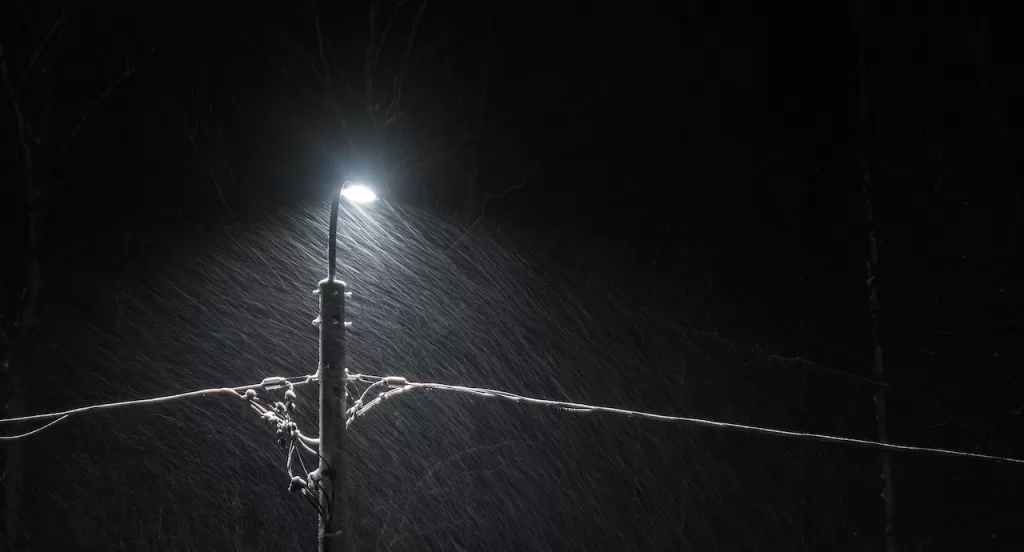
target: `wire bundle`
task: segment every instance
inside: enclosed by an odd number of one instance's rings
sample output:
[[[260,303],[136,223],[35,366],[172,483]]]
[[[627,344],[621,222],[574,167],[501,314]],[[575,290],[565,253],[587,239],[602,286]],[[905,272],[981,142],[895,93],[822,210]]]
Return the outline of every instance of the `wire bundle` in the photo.
[[[294,383],[281,378],[273,378],[271,384],[262,386],[265,391],[284,389],[283,400],[273,401],[272,405],[261,397],[254,388],[247,389],[242,396],[247,402],[252,410],[258,414],[262,420],[275,429],[278,444],[286,453],[286,470],[289,478],[288,491],[301,494],[320,516],[324,516],[325,512],[319,503],[318,494],[321,486],[319,466],[313,470],[307,470],[303,453],[309,454],[319,460],[321,454],[313,447],[318,447],[319,440],[303,434],[293,416],[297,409],[297,396]],[[303,475],[296,474],[294,465],[297,461]],[[307,376],[302,383],[315,381],[315,376]]]
[[[900,452],[911,452],[969,459],[985,460],[1024,466],[1023,459],[935,448],[904,445],[823,434],[801,432],[690,417],[668,415],[625,409],[529,397],[498,390],[437,383],[415,382],[399,376],[378,376],[363,374],[350,374],[346,380],[354,385],[360,383],[369,384],[346,412],[346,428],[388,399],[417,390],[430,390],[452,392],[558,409],[575,413],[604,413],[665,422],[679,423],[782,437],[863,447]],[[295,404],[295,386],[318,381],[316,374],[296,377],[268,377],[259,384],[229,388],[213,388],[160,397],[99,404],[57,412],[2,419],[0,425],[49,421],[46,425],[19,435],[0,436],[0,441],[11,441],[35,435],[75,415],[125,407],[158,404],[210,395],[230,395],[249,401],[252,408],[278,431],[279,442],[283,439],[289,451],[288,464],[290,469],[293,454],[300,450],[320,457],[314,447],[319,447],[319,439],[304,435],[292,419],[288,404]],[[285,388],[285,400],[270,406],[262,401],[258,395],[259,390],[269,391]],[[307,472],[307,478],[293,483],[307,490],[311,480],[315,490],[320,471]]]

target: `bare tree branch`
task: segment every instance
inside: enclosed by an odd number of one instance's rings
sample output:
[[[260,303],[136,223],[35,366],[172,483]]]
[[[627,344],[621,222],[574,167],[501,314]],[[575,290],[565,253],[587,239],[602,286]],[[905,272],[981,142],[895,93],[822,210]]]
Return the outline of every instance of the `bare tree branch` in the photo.
[[[408,37],[406,49],[401,69],[395,81],[393,91],[391,103],[387,111],[387,120],[389,123],[394,121],[401,108],[401,100],[404,90],[404,86],[410,64],[410,60],[419,26],[428,3],[428,0],[422,0],[411,30]]]
[[[346,92],[358,100],[360,104],[366,105],[367,99],[357,90],[349,79],[344,71],[342,71],[341,67],[334,55],[334,49],[330,47],[330,43],[328,40],[328,46],[327,51],[335,71],[344,84],[345,84]]]
[[[379,4],[377,0],[372,0],[369,9],[368,17],[369,33],[369,39],[366,48],[366,61],[364,65],[364,95],[366,102],[365,108],[370,121],[376,117],[375,100],[374,101],[373,64],[371,61],[376,59],[377,41],[376,31],[377,25],[377,9]]]
[[[286,45],[289,50],[294,50],[300,59],[308,64],[311,71],[315,74],[318,79],[322,79],[323,76],[317,66],[318,61],[306,51],[306,49],[301,42],[297,40],[287,32],[268,24],[264,29],[269,31],[281,38],[285,39],[282,43]],[[261,50],[261,54],[271,59],[276,64],[281,66],[279,62],[269,56],[267,52]]]
[[[449,62],[444,65],[444,71],[452,87],[455,91],[458,99],[460,108],[465,106],[465,87],[464,85],[455,74],[454,70],[452,69],[455,59],[446,60]]]
[[[78,135],[96,109],[127,80],[135,73],[140,65],[132,66],[126,61],[126,68],[124,73],[103,90],[93,103],[84,111],[78,121],[64,141],[50,154],[48,161],[52,162],[59,159]],[[185,21],[183,16],[163,34],[153,46],[143,63],[153,58],[159,47],[163,45],[172,32]]]
[[[194,153],[199,160],[212,182],[219,192],[219,185],[215,174],[200,151],[196,137],[200,124],[200,120],[196,119],[195,123],[190,126],[187,122],[184,124],[185,128],[185,133],[189,140]]]
[[[319,99],[316,94],[311,91],[301,84],[292,74],[288,72],[284,65],[278,62],[266,52],[262,51],[261,53],[274,65],[301,91],[311,99],[315,100]]]
[[[327,56],[325,52],[325,40],[321,29],[319,9],[317,9],[314,15],[316,34],[317,32],[317,42],[320,60],[322,66],[324,82],[327,93],[331,101],[336,101],[333,89],[331,74],[331,69],[328,63]],[[314,9],[318,5],[314,1]]]
[[[236,190],[238,189],[238,184],[231,166],[227,152],[224,143],[222,134],[220,128],[219,122],[214,112],[212,104],[208,104],[208,109],[217,135],[222,157],[223,157],[223,162],[234,185]],[[217,184],[216,191],[221,202],[231,217],[235,219],[233,211],[226,201],[222,188]]]
[[[186,123],[186,133],[193,148],[194,153],[204,168],[212,183],[216,192],[218,199],[231,216],[234,217],[232,210],[225,200],[223,192],[215,172],[206,160],[199,147],[196,137],[199,125],[198,118],[190,130]]]
[[[44,38],[43,41],[37,48],[25,69],[24,73],[15,88],[18,95],[20,95],[22,89],[29,75],[31,70],[40,57],[43,51],[51,38],[66,20],[68,6],[65,5],[62,9],[56,20]]]
[[[488,195],[485,199],[481,209],[486,208],[487,203],[501,198],[516,190],[526,187],[529,182],[529,177],[524,177],[520,183],[512,186],[498,193]]]
[[[403,174],[406,175],[416,170],[423,171],[427,169],[431,166],[454,156],[467,146],[479,138],[477,135],[469,134],[446,150],[429,159],[413,164],[408,164],[412,161],[408,159],[403,163]]]
[[[463,238],[473,231],[477,224],[482,221],[486,213],[486,208],[489,202],[500,198],[516,190],[526,187],[529,182],[529,177],[524,177],[520,183],[512,186],[498,193],[487,196],[481,205],[479,214],[466,230],[461,233],[444,251],[444,254],[448,252],[461,242]]]
[[[300,59],[309,66],[310,71],[316,76],[316,83],[330,77],[323,72],[334,71],[345,86],[346,93],[360,102],[365,102],[365,98],[353,85],[336,58],[329,37],[318,32],[318,49],[322,42],[322,52],[325,52],[330,63],[329,69],[317,67],[325,65],[322,58],[317,59],[309,54],[299,41],[285,32],[272,26],[267,26],[266,28],[283,38],[286,46],[292,54],[297,54]],[[259,53],[273,64],[287,79],[311,99],[321,101],[321,94],[315,93],[294,74],[287,69],[285,65],[265,51]],[[328,107],[338,112],[337,98],[326,98],[324,100]],[[315,22],[319,28],[319,21]]]
[[[424,61],[428,57],[443,46],[455,40],[455,37],[451,34],[446,34],[439,37],[431,43],[418,49],[414,59],[412,65],[417,65]]]
[[[135,68],[129,68],[128,70],[106,87],[91,105],[84,111],[76,124],[65,140],[52,153],[49,160],[52,162],[60,157],[77,136],[85,125],[88,120],[98,107],[108,97],[135,72]]]
[[[371,6],[370,21],[371,38],[368,51],[369,53],[364,69],[368,72],[373,70],[379,57],[380,53],[390,34],[401,8],[408,0],[399,0],[396,5],[381,36],[377,38],[375,32],[376,8],[377,4],[376,2]]]
[[[3,80],[4,86],[8,95],[16,121],[20,141],[24,157],[23,161],[29,174],[31,174],[33,165],[32,146],[30,139],[31,133],[20,106],[16,90],[11,80],[2,44],[0,44],[0,76]]]

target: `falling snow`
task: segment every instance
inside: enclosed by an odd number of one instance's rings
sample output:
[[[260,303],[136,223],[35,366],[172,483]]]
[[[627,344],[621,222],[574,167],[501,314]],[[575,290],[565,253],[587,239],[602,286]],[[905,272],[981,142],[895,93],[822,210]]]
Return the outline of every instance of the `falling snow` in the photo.
[[[862,548],[863,528],[875,523],[838,514],[877,500],[873,452],[812,443],[789,443],[704,429],[563,412],[447,394],[425,393],[386,404],[355,423],[349,439],[348,504],[354,550],[658,550],[787,548],[787,542],[825,549]],[[673,283],[636,289],[613,265],[620,251],[563,250],[539,237],[482,225],[467,228],[417,211],[382,204],[371,209],[346,208],[340,221],[339,273],[354,293],[349,303],[349,370],[502,389],[528,395],[815,431],[804,396],[813,392],[869,419],[868,389],[837,385],[833,376],[773,361],[707,332],[709,321]],[[39,409],[254,382],[269,375],[299,376],[315,370],[317,348],[315,283],[324,277],[326,222],[324,209],[283,214],[252,228],[200,234],[173,248],[157,238],[160,255],[121,270],[135,278],[112,281],[104,274],[87,275],[70,284],[67,305],[47,316],[54,328],[78,326],[93,311],[117,311],[82,337],[50,347],[56,369],[40,382]],[[39,491],[30,497],[30,512],[53,512],[40,522],[55,549],[121,542],[124,550],[295,550],[313,547],[316,517],[306,503],[288,492],[283,455],[270,430],[239,402],[213,399],[77,418],[27,445]],[[300,425],[315,429],[315,394],[304,388],[298,396]],[[869,437],[870,424],[843,429]],[[667,313],[690,324],[666,324]],[[57,378],[71,378],[75,386],[57,386]],[[54,481],[47,473],[78,473]],[[53,469],[58,462],[78,471]]]

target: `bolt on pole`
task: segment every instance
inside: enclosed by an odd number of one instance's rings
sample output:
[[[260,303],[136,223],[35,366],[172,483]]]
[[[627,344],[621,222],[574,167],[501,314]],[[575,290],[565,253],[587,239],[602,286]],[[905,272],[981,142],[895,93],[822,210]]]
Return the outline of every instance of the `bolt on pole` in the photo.
[[[320,309],[319,324],[320,328],[319,397],[319,506],[318,551],[323,552],[346,552],[345,497],[344,485],[346,412],[345,327],[345,283],[335,278],[337,212],[340,196],[336,191],[332,203],[329,239],[329,265],[328,278],[319,283]]]

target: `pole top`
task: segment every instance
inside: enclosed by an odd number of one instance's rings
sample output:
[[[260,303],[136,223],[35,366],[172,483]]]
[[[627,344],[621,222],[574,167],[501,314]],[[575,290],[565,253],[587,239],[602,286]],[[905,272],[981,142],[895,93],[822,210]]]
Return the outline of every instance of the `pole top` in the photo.
[[[348,297],[351,293],[346,291],[346,283],[341,280],[328,278],[320,281],[317,288],[313,292],[313,296],[320,296],[326,291],[333,294],[340,293]]]

